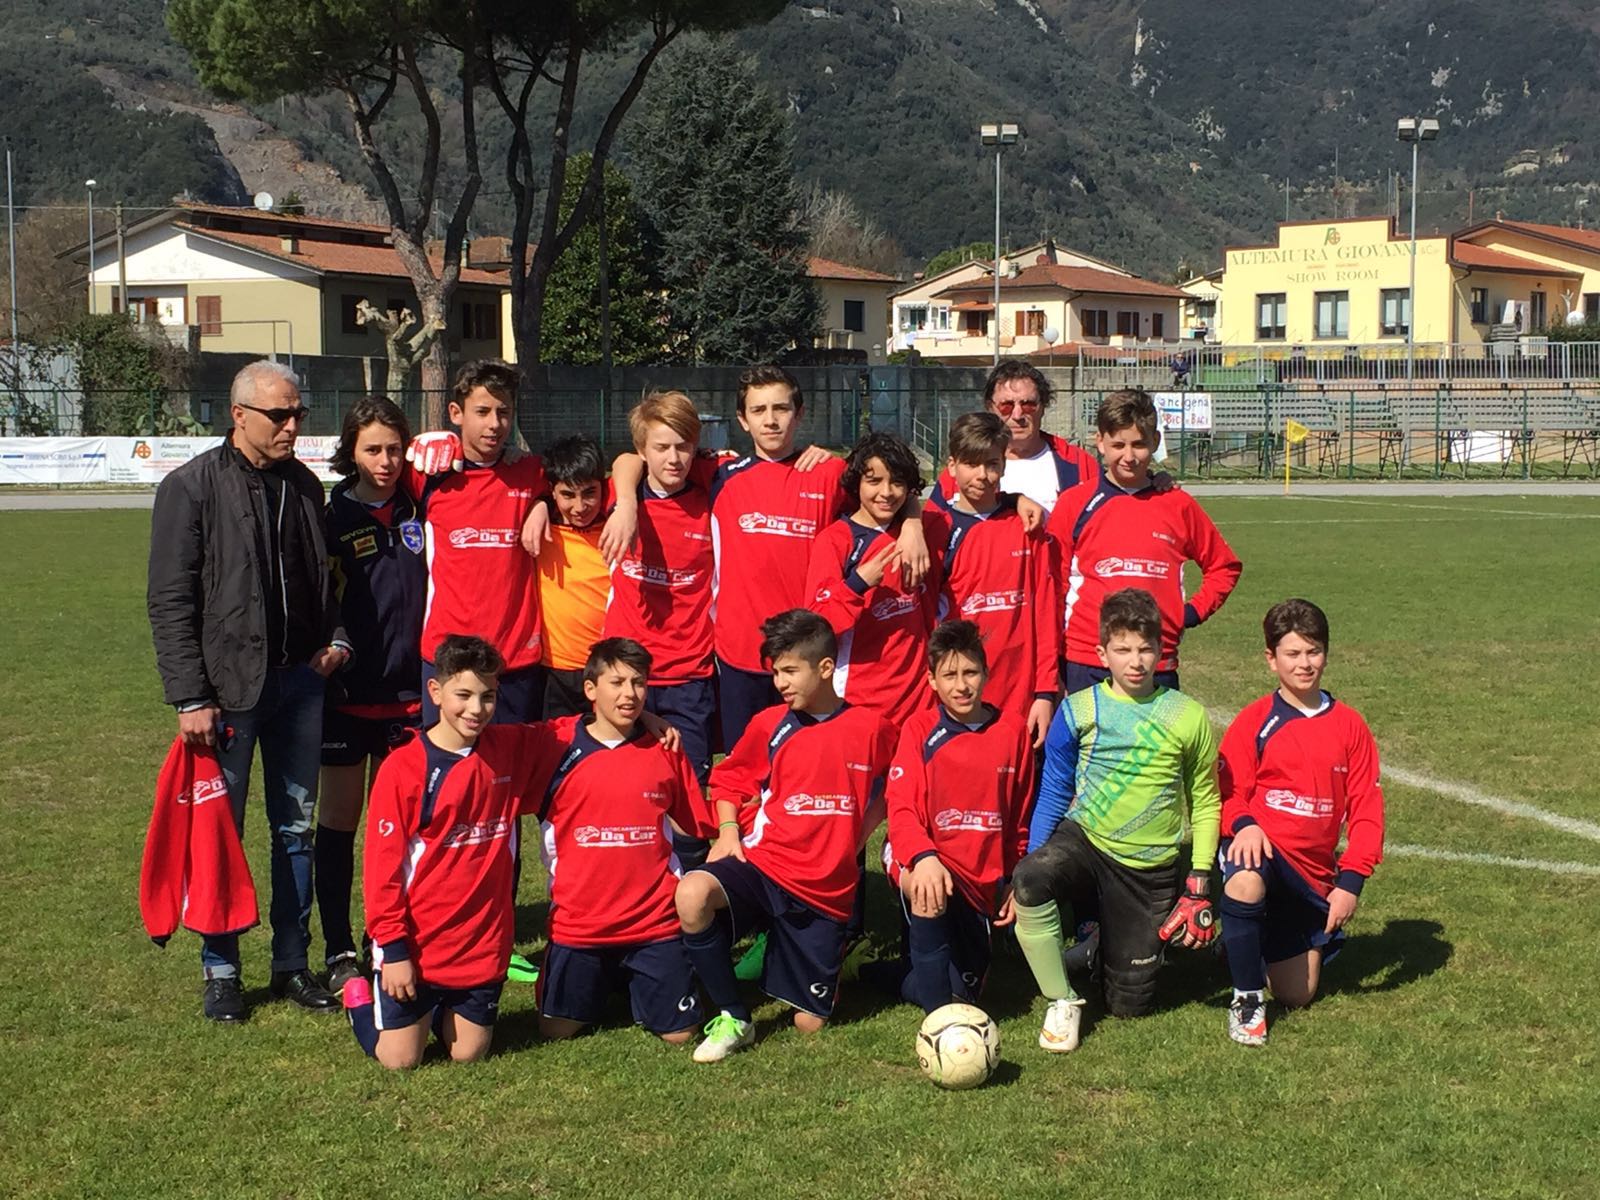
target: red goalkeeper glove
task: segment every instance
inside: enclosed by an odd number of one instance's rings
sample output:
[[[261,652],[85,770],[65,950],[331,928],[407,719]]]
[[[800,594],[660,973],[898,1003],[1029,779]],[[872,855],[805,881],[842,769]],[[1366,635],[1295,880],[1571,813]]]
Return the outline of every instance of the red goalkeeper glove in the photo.
[[[1181,941],[1186,945],[1201,947],[1208,945],[1217,935],[1214,910],[1208,894],[1210,879],[1206,873],[1194,872],[1188,875],[1185,886],[1185,892],[1158,931],[1162,941]]]

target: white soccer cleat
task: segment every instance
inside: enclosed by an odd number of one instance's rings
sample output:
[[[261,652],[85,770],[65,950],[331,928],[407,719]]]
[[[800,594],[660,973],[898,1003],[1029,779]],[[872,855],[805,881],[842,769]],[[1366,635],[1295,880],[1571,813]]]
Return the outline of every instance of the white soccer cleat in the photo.
[[[1266,1042],[1268,1030],[1264,998],[1259,991],[1235,996],[1230,1005],[1229,1011],[1228,1030],[1230,1038],[1241,1045],[1260,1046]]]
[[[1048,1005],[1039,1037],[1039,1045],[1043,1050],[1054,1053],[1064,1053],[1072,1051],[1079,1047],[1081,1018],[1086,1001],[1081,998],[1052,1000]]]
[[[755,1044],[754,1023],[740,1020],[723,1011],[713,1018],[705,1027],[706,1038],[694,1049],[693,1060],[698,1063],[711,1063],[720,1061],[732,1054]]]

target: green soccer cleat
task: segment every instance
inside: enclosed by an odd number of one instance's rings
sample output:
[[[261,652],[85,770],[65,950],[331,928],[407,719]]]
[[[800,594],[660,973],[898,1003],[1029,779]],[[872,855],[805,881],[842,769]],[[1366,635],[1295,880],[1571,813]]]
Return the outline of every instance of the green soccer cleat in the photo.
[[[732,1054],[753,1045],[755,1038],[753,1022],[739,1020],[726,1012],[721,1012],[705,1026],[706,1037],[693,1051],[693,1060],[697,1063],[711,1063],[720,1061]]]
[[[756,935],[750,947],[736,963],[734,968],[735,978],[742,982],[758,981],[762,974],[767,943],[767,934],[763,932]]]
[[[539,976],[539,966],[519,953],[512,952],[507,969],[507,980],[516,982],[532,984],[537,983]]]

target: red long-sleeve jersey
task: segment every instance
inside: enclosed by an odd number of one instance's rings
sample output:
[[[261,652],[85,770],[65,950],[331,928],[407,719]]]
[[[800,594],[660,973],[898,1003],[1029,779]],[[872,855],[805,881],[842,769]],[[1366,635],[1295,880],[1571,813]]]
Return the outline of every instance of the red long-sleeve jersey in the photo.
[[[602,631],[605,637],[629,637],[643,645],[652,655],[650,685],[669,686],[710,676],[714,670],[712,610],[714,562],[709,492],[693,479],[671,496],[658,496],[644,480],[639,487],[638,534],[634,544],[611,572],[611,594]]]
[[[1065,655],[1068,661],[1098,666],[1100,607],[1106,595],[1126,587],[1140,587],[1155,596],[1163,619],[1160,670],[1178,669],[1178,647],[1184,630],[1209,618],[1222,605],[1241,577],[1242,564],[1197,501],[1181,489],[1158,492],[1152,486],[1129,494],[1108,481],[1084,482],[1061,496],[1047,527],[1061,549]],[[1203,573],[1200,587],[1186,603],[1183,591],[1183,564],[1195,560]]]
[[[411,958],[423,980],[439,987],[469,987],[502,980],[513,942],[514,915],[512,886],[518,815],[537,809],[551,773],[565,749],[549,725],[490,725],[464,757],[437,748],[423,734],[414,737],[386,757],[374,780],[368,811],[363,864],[363,887],[367,928],[374,941],[374,962]]]
[[[878,586],[869,586],[856,571],[862,563],[887,553],[894,547],[900,523],[883,530],[845,518],[831,524],[820,534],[812,551],[807,582],[808,606],[826,619],[840,640],[833,682],[839,696],[847,702],[875,709],[900,725],[913,714],[933,707],[933,695],[926,685],[926,648],[929,635],[936,623],[942,576],[939,559],[930,546],[931,565],[926,578],[913,589],[905,587],[899,564],[890,567]]]
[[[1006,711],[1025,715],[1034,698],[1054,698],[1058,685],[1061,632],[1058,571],[1053,541],[1040,529],[1029,535],[1016,511],[1015,498],[1006,496],[997,510],[985,516],[928,505],[923,512],[923,525],[930,552],[941,558],[943,579],[940,618],[962,618],[975,622],[983,636],[989,675],[984,697]]]
[[[694,771],[682,751],[669,751],[642,727],[633,738],[611,748],[596,739],[577,716],[555,723],[567,749],[546,788],[540,809],[541,852],[550,880],[549,939],[566,946],[589,947],[650,943],[678,936],[680,929],[674,898],[681,869],[673,853],[672,823],[691,835],[707,837],[715,831],[707,824]]]
[[[1325,708],[1313,715],[1300,711],[1275,691],[1247,706],[1228,727],[1220,749],[1219,780],[1224,800],[1221,827],[1224,838],[1251,824],[1259,825],[1278,854],[1324,896],[1336,885],[1357,893],[1383,855],[1384,813],[1378,752],[1370,730],[1358,712],[1325,694]],[[1347,848],[1335,857],[1341,830],[1345,832]]]
[[[1023,720],[1009,712],[995,712],[975,729],[954,719],[942,707],[914,718],[902,730],[886,787],[888,833],[883,860],[892,881],[898,886],[901,873],[929,854],[936,855],[950,873],[962,895],[977,911],[997,916],[1004,885],[1027,848],[1029,811],[1034,783],[1034,752]]]
[[[711,801],[738,804],[746,859],[796,898],[837,921],[849,919],[857,883],[856,856],[881,817],[880,790],[895,750],[897,728],[871,709],[847,704],[823,719],[778,705],[757,714],[730,753],[712,769],[709,782]]]
[[[811,597],[806,588],[808,565],[813,542],[848,506],[841,482],[846,466],[844,459],[832,459],[807,472],[794,468],[798,453],[782,460],[766,460],[754,455],[719,462],[711,483],[712,525],[716,554],[715,649],[719,659],[743,671],[760,672],[765,669],[760,652],[762,621],[777,613],[806,605]]]
[[[425,545],[429,576],[422,639],[422,657],[430,663],[439,644],[448,634],[472,634],[490,641],[501,654],[509,671],[539,664],[543,649],[542,627],[537,599],[535,560],[520,546],[521,529],[535,501],[548,490],[540,457],[509,449],[494,465],[467,464],[463,470],[425,477],[407,468],[406,490],[423,505]]]

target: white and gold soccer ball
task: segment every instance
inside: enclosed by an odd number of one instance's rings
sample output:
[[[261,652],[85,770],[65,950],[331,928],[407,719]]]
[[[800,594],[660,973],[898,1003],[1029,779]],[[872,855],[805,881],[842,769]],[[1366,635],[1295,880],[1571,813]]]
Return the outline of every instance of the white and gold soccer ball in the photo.
[[[963,1003],[950,1003],[928,1014],[917,1033],[916,1050],[919,1066],[928,1079],[940,1087],[952,1090],[963,1090],[979,1086],[989,1079],[999,1061],[999,1031],[992,1019],[982,1009]]]

